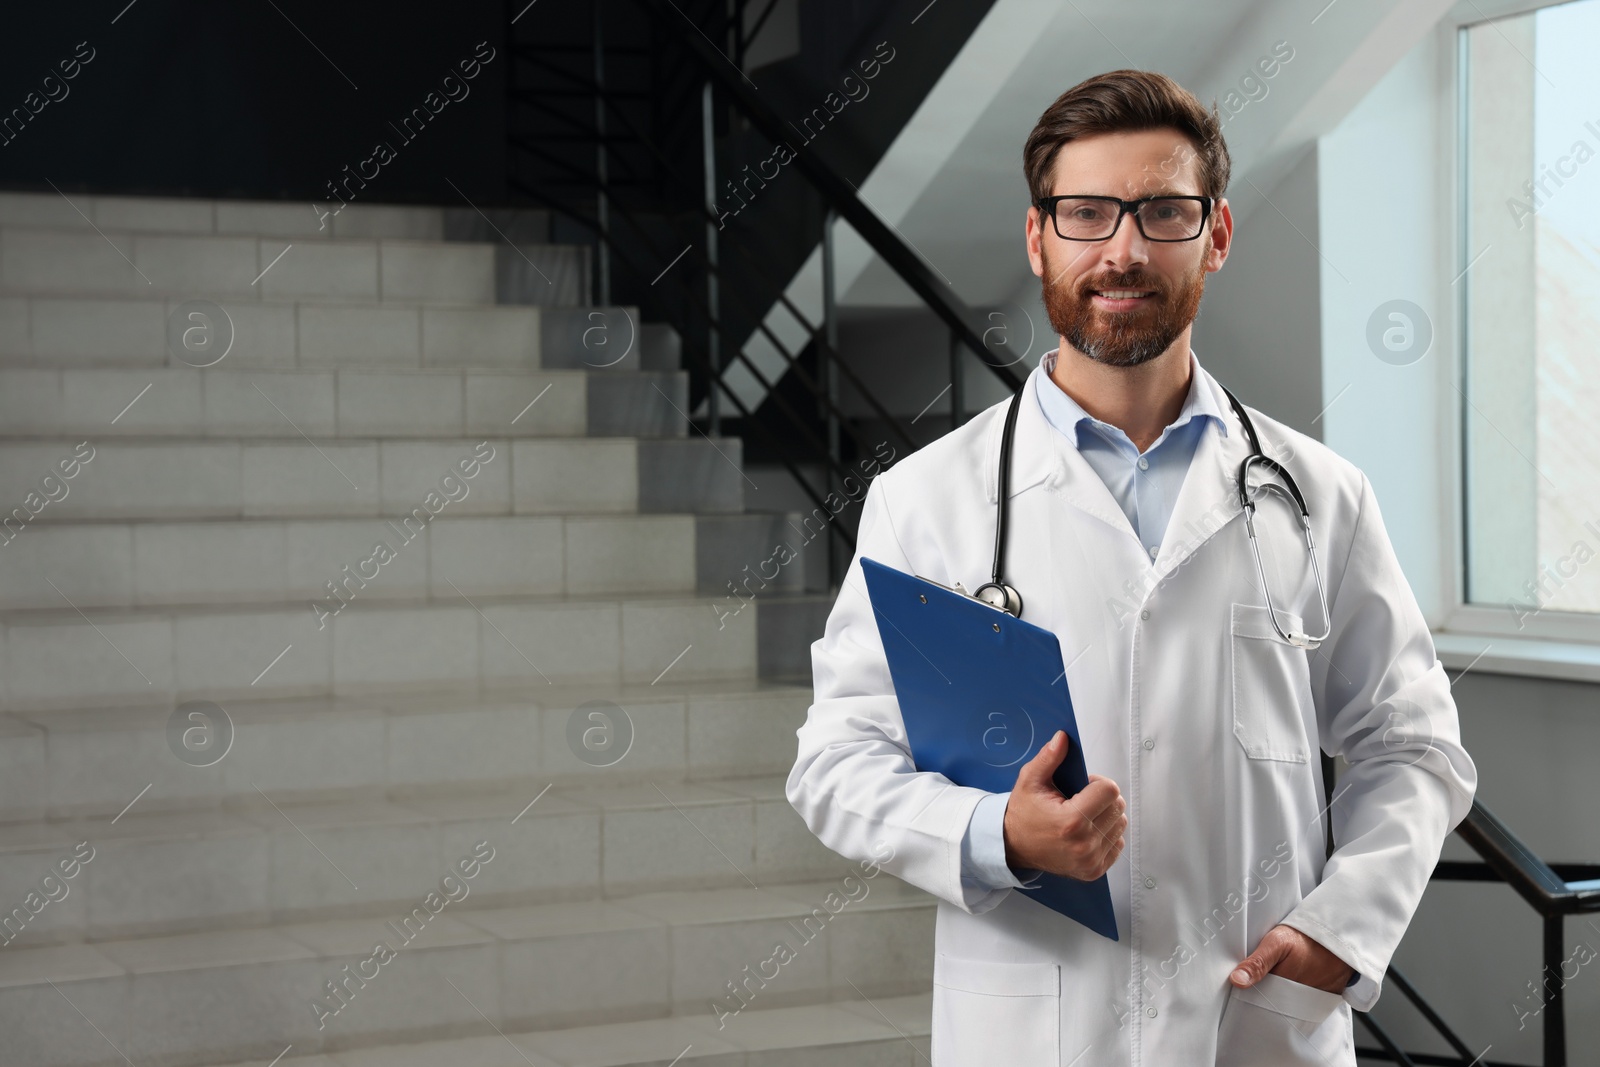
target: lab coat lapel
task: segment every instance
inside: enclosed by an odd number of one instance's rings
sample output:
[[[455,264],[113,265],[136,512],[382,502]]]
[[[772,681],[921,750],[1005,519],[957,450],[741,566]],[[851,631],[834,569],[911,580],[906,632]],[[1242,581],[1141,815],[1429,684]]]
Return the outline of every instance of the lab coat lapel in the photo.
[[[1200,548],[1242,510],[1237,497],[1236,481],[1238,469],[1250,450],[1242,425],[1216,380],[1196,363],[1203,386],[1211,390],[1227,423],[1228,433],[1224,436],[1216,425],[1209,423],[1202,435],[1183,481],[1154,564],[1164,572],[1177,566]]]
[[[1057,433],[1043,416],[1036,390],[1041,376],[1036,370],[1024,381],[1011,453],[1009,496],[1013,498],[1039,484],[1059,484],[1062,474],[1059,453],[1053,446],[1052,436]],[[985,464],[985,488],[989,505],[998,502],[998,473],[1006,412],[1011,400],[995,406],[996,416],[989,436]]]

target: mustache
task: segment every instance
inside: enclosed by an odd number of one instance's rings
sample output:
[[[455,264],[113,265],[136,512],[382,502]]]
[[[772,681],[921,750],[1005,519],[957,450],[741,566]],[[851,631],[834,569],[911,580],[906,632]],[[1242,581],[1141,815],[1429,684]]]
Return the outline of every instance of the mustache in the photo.
[[[1158,297],[1164,297],[1167,289],[1155,279],[1141,272],[1108,272],[1087,280],[1079,285],[1079,295],[1087,299],[1095,291],[1130,289],[1148,290]]]

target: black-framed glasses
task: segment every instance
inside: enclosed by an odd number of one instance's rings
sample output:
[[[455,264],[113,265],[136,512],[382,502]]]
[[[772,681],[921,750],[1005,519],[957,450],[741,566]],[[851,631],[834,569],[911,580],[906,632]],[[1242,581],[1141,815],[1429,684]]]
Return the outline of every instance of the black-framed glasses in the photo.
[[[1056,232],[1063,240],[1099,241],[1111,238],[1117,230],[1124,215],[1132,214],[1143,236],[1148,240],[1160,242],[1179,242],[1193,240],[1199,236],[1214,204],[1214,198],[1203,196],[1155,196],[1130,201],[1108,196],[1085,196],[1066,195],[1048,197],[1038,200],[1035,206],[1051,219]]]

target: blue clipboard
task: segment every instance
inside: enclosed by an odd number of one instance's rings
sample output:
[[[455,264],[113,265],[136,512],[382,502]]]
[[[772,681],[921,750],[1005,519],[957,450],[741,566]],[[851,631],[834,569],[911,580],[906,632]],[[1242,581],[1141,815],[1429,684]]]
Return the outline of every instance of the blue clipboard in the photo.
[[[1087,786],[1088,777],[1057,635],[964,594],[862,557],[861,564],[917,770],[940,772],[956,784],[998,793],[1013,789],[1018,768],[1034,756],[1059,728],[1072,742],[1052,780],[1065,796],[1072,796]],[[1107,876],[1088,882],[1045,873],[1037,888],[1016,890],[1112,940],[1119,940]]]

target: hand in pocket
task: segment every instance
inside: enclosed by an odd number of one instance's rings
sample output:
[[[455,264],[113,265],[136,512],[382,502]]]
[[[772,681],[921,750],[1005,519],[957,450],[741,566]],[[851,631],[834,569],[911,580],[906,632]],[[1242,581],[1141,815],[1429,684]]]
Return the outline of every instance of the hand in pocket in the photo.
[[[1293,927],[1280,924],[1268,931],[1256,948],[1230,975],[1230,980],[1235,987],[1248,988],[1269,973],[1331,993],[1341,994],[1354,973],[1351,967],[1319,943]]]

